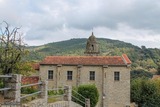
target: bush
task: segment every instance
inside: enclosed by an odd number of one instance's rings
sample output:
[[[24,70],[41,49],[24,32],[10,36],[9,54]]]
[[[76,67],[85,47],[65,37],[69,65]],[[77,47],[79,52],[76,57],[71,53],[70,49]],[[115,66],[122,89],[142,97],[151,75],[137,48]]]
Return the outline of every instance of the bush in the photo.
[[[60,89],[58,90],[52,90],[48,91],[48,95],[52,96],[53,95],[60,95],[64,94],[64,90]]]
[[[29,94],[39,91],[37,89],[30,87],[25,87],[21,89],[21,93],[24,94]]]
[[[99,95],[97,87],[94,85],[81,85],[77,88],[77,92],[86,98],[90,99],[91,107],[95,107],[98,101]],[[81,101],[85,102],[85,99],[78,95],[79,94],[74,93],[74,90],[73,92],[73,96],[81,100]],[[82,103],[77,101],[76,101],[77,102],[84,107],[86,106]]]

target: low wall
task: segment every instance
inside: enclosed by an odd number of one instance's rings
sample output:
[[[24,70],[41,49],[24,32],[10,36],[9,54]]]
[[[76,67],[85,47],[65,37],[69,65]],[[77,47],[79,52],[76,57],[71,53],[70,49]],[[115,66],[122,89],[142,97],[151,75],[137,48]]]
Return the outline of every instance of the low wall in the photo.
[[[27,84],[38,83],[40,77],[38,76],[28,76],[30,77],[26,76],[22,76],[21,81],[22,84]]]
[[[22,107],[47,107],[46,104],[47,106],[47,101],[43,99],[38,99],[34,100],[26,104],[22,104]]]
[[[82,106],[72,101],[71,103],[71,107],[82,107]]]
[[[68,101],[58,101],[54,103],[48,103],[47,105],[44,99],[36,99],[38,100],[34,100],[26,104],[23,104],[22,107],[69,107],[69,104]],[[76,103],[71,101],[70,105],[71,103],[71,106],[70,107],[82,107],[82,106]]]
[[[46,107],[69,107],[68,101],[58,101],[54,103],[48,103],[48,106]]]

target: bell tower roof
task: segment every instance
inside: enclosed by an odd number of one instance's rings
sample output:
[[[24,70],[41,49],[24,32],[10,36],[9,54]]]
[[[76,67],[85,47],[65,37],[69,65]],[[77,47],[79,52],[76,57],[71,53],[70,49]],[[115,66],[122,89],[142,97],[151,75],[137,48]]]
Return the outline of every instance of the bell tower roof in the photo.
[[[92,31],[92,35],[88,38],[89,41],[96,42],[96,38],[93,33]]]
[[[93,56],[97,56],[99,53],[99,48],[96,38],[93,33],[93,31],[90,37],[89,37],[87,41],[85,54],[88,55]]]

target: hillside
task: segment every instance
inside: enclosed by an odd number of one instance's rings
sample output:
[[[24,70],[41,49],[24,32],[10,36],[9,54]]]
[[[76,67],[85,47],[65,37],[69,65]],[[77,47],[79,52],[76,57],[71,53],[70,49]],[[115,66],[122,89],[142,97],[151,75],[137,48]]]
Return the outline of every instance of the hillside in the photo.
[[[157,68],[158,63],[159,65],[160,57],[160,50],[155,48],[147,48],[144,46],[140,47],[132,45],[132,44],[121,41],[108,39],[100,38],[98,38],[97,41],[98,41],[101,53],[102,56],[109,55],[111,56],[116,55],[120,55],[120,56],[124,53],[126,53],[129,57],[133,63],[132,65],[132,69],[139,68],[143,68],[149,70],[153,70],[153,68]],[[30,53],[25,59],[27,60],[38,61],[42,60],[45,56],[52,55],[84,55],[85,48],[87,39],[83,38],[84,39],[73,39],[65,41],[57,42],[55,42],[39,46],[35,46],[27,47],[27,48],[30,52]]]

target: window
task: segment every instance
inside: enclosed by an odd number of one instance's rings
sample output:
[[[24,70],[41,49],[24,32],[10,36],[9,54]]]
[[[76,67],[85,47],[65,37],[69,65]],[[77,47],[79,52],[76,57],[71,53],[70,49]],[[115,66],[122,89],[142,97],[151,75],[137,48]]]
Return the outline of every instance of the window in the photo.
[[[119,81],[120,79],[120,72],[114,72],[114,79],[115,81]]]
[[[53,70],[48,70],[48,79],[53,79]]]
[[[90,71],[90,80],[95,80],[95,71]]]
[[[67,71],[67,80],[72,80],[72,76],[73,72],[71,71]]]

